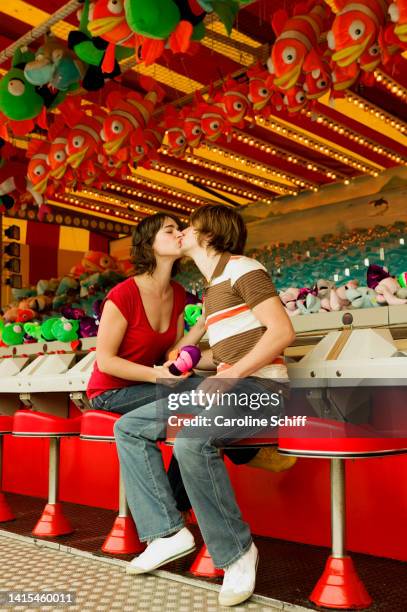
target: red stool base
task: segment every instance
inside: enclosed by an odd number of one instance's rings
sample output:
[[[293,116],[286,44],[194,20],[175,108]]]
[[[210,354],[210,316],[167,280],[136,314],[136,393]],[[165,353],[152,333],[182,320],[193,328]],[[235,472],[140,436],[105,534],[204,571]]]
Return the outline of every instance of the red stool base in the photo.
[[[12,511],[8,503],[5,498],[4,494],[0,491],[0,522],[4,522],[12,520],[16,519],[15,518],[15,516]]]
[[[222,569],[216,568],[205,544],[199,552],[190,569],[189,572],[196,576],[208,577],[210,578],[219,576],[223,576],[224,572]]]
[[[357,574],[351,557],[335,558],[330,556],[327,561],[324,571],[322,575],[309,598],[316,605],[329,608],[344,609],[362,609],[367,608],[371,605],[372,601],[363,584]]]
[[[61,503],[57,502],[56,504],[46,504],[41,517],[33,529],[32,534],[41,537],[52,537],[71,533],[73,530],[72,526],[69,520],[64,516]]]
[[[117,517],[110,532],[105,541],[102,547],[102,551],[111,554],[124,554],[141,553],[145,548],[145,544],[140,542],[134,522],[131,517]]]

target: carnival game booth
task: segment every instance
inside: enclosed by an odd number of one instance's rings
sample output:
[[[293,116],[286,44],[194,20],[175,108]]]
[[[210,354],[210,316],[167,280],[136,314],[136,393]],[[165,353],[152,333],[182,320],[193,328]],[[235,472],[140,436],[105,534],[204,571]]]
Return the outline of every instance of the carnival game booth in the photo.
[[[132,2],[74,1],[11,0],[1,6],[0,67],[0,194],[2,210],[2,345],[0,349],[0,394],[2,458],[2,528],[66,543],[101,554],[135,554],[141,549],[127,509],[112,432],[114,417],[91,412],[84,392],[95,357],[95,339],[100,303],[108,288],[132,273],[128,259],[131,227],[155,211],[170,212],[185,222],[192,211],[208,202],[240,207],[249,229],[248,251],[270,270],[297,332],[297,341],[285,352],[292,382],[291,414],[300,407],[309,418],[306,437],[283,427],[276,441],[282,454],[299,457],[292,469],[279,473],[227,463],[242,510],[258,540],[263,555],[256,592],[279,600],[308,606],[404,610],[402,564],[406,559],[405,420],[407,329],[405,192],[406,182],[406,16],[403,3],[368,0],[355,4],[340,0],[274,3],[266,1]],[[188,267],[179,280],[198,295],[201,280]],[[201,556],[193,572],[216,575],[210,559]],[[193,558],[170,567],[175,572],[189,572]],[[166,465],[172,449],[163,445]]]

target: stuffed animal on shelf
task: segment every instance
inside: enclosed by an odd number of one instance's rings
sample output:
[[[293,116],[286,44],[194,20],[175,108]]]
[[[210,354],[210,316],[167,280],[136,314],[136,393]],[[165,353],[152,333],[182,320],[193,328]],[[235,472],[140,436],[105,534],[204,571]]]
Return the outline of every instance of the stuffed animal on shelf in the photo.
[[[300,311],[297,305],[297,300],[300,293],[300,289],[293,287],[289,287],[288,289],[279,292],[279,297],[289,316],[295,316],[300,314]]]
[[[374,290],[367,287],[359,287],[350,287],[345,291],[347,300],[349,301],[349,307],[353,309],[368,308],[380,306],[377,300],[377,296]]]
[[[18,323],[6,323],[2,329],[2,333],[1,338],[3,344],[8,346],[19,345],[23,343],[24,339],[24,329],[22,324]]]
[[[374,264],[370,264],[367,271],[367,284],[369,288],[374,289],[377,295],[377,300],[379,304],[398,305],[407,304],[407,299],[398,296],[400,290],[403,291],[398,282],[393,276],[391,276],[386,268]]]
[[[317,313],[324,309],[322,308],[321,301],[317,296],[310,292],[310,293],[305,294],[301,298],[301,292],[298,300],[297,298],[296,304],[302,315]]]
[[[57,319],[52,326],[52,333],[55,337],[55,339],[61,342],[70,342],[78,339],[79,324],[78,320],[71,319],[67,319],[64,317]]]
[[[59,320],[59,317],[52,317],[45,320],[41,323],[41,333],[43,338],[48,341],[52,341],[56,339],[55,335],[53,332],[53,326],[55,322]]]
[[[28,336],[38,342],[40,342],[44,339],[41,332],[41,324],[38,322],[28,322],[23,325],[25,335]]]
[[[179,376],[185,373],[189,372],[196,366],[199,361],[201,357],[201,351],[197,346],[193,345],[187,345],[179,349],[170,353],[169,358],[173,360],[173,363],[169,365],[169,371],[174,375]]]

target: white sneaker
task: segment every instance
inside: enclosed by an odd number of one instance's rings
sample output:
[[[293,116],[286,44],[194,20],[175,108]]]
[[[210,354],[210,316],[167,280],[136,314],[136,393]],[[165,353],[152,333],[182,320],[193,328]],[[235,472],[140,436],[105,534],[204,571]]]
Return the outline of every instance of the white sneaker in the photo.
[[[225,569],[223,582],[218,600],[220,605],[227,606],[234,606],[246,600],[253,594],[255,586],[257,565],[258,565],[258,550],[253,542],[251,546],[242,557]]]
[[[142,554],[132,560],[126,568],[126,572],[132,574],[139,574],[152,571],[169,562],[187,555],[195,549],[195,542],[192,533],[185,527],[172,536],[164,538],[157,538],[150,543]]]

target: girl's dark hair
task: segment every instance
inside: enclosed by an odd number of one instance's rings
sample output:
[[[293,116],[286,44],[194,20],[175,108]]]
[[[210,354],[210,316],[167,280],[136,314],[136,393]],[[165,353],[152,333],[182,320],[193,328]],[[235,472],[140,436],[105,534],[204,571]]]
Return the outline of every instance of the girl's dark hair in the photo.
[[[202,246],[204,239],[207,238],[207,246],[213,248],[217,253],[229,252],[236,255],[243,255],[247,237],[247,228],[240,214],[235,210],[227,206],[221,205],[203,205],[192,213],[190,217],[190,222],[198,233],[198,244]]]
[[[164,213],[158,213],[153,216],[147,217],[137,224],[134,228],[132,234],[131,260],[134,265],[136,275],[146,273],[151,275],[154,271],[157,264],[153,248],[155,237],[159,230],[163,227],[165,220],[169,218],[175,222],[181,230],[184,227],[178,218],[170,214]],[[171,275],[174,276],[179,272],[179,260],[174,262]]]

